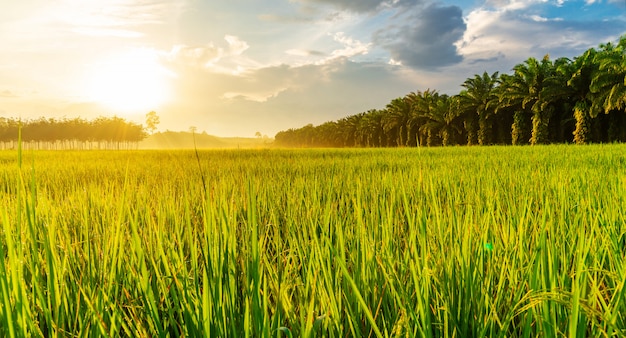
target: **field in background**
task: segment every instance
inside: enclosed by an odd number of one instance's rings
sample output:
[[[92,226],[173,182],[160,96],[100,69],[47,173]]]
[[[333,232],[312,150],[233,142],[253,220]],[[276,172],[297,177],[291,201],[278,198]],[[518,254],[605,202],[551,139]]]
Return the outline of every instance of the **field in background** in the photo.
[[[465,147],[430,149],[261,150],[66,152],[0,152],[0,222],[0,298],[0,336],[242,336],[420,336],[445,337],[497,336],[594,337],[626,335],[626,262],[626,147],[622,145],[587,146]]]
[[[153,134],[138,143],[138,149],[216,149],[229,148],[246,149],[250,148],[254,149],[270,147],[273,140],[267,137],[246,138],[242,137],[219,137],[203,133],[179,132],[167,131]]]

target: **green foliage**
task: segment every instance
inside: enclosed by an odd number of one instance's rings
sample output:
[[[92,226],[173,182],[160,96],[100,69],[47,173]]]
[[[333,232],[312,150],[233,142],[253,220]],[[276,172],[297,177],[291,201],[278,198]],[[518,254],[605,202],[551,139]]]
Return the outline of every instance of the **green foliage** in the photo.
[[[21,127],[21,141],[25,147],[39,150],[44,149],[48,150],[55,149],[127,149],[136,147],[138,143],[146,137],[142,126],[118,117],[100,117],[90,121],[79,118],[69,119],[65,118],[60,120],[52,118],[42,118],[24,121],[8,118],[0,118],[0,145],[1,149],[15,148],[18,140],[18,131]]]
[[[625,266],[626,149],[621,145],[597,145],[585,147],[567,146],[360,150],[253,150],[80,152],[76,151],[0,152],[0,175],[3,179],[0,202],[0,324],[0,336],[107,336],[160,337],[183,336],[341,337],[345,336],[506,337],[531,336],[623,336],[626,332]]]
[[[486,145],[495,144],[534,144],[558,143],[623,142],[626,138],[626,126],[623,116],[626,111],[626,35],[616,43],[602,44],[598,50],[591,48],[572,61],[567,58],[550,59],[549,54],[540,60],[531,57],[514,67],[512,74],[486,73],[468,78],[461,86],[465,88],[456,96],[441,95],[435,90],[413,92],[391,101],[383,111],[374,110],[344,118],[335,124],[328,123],[317,127],[310,125],[302,128],[279,132],[275,137],[278,146],[319,147],[343,147],[418,146],[423,145],[434,146],[464,143]],[[439,107],[449,104],[448,99],[453,101],[445,115]],[[339,142],[340,135],[349,135],[349,142]],[[602,113],[610,115],[608,119],[598,115]],[[590,125],[588,133],[583,125]],[[376,139],[386,142],[371,142]]]
[[[478,118],[479,129],[478,130],[478,145],[488,145],[492,143],[492,126],[489,118],[495,111],[498,101],[496,86],[498,82],[498,72],[494,72],[491,76],[485,71],[482,76],[477,75],[473,78],[468,78],[462,85],[465,89],[459,96],[459,110],[468,115],[476,115]],[[468,144],[473,143],[468,138]]]

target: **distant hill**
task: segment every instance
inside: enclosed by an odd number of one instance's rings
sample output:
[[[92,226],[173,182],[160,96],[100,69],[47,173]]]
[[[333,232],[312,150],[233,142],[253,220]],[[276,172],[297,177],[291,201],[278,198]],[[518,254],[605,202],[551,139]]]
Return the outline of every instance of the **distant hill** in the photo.
[[[138,149],[179,149],[208,148],[259,148],[270,147],[274,139],[264,138],[254,138],[232,137],[223,138],[210,135],[203,133],[195,135],[189,132],[179,132],[168,131],[152,134],[138,144]],[[195,145],[194,143],[195,136]]]

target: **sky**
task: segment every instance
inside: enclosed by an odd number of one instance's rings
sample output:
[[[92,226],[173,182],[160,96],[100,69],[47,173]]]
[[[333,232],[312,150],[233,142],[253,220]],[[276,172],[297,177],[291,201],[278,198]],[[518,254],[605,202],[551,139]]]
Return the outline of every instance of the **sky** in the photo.
[[[382,109],[393,99],[412,92],[433,89],[446,94],[457,94],[466,79],[485,72],[510,73],[513,66],[531,57],[575,57],[590,47],[616,40],[626,32],[626,0],[207,0],[0,0],[0,116],[25,119],[117,116],[143,124],[147,113],[154,110],[160,117],[159,131],[186,131],[192,127],[212,135],[254,137],[257,132],[272,137],[279,131],[333,120],[374,109]]]

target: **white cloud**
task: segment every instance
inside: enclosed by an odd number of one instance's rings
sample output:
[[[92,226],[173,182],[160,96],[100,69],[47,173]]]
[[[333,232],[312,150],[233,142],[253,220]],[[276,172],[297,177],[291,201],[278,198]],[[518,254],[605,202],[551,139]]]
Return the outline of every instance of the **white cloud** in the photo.
[[[365,13],[363,12],[373,12],[382,8],[396,7],[403,5],[410,5],[421,2],[421,0],[295,0],[299,2],[313,4],[315,3],[320,4],[328,4],[340,9],[343,10]]]
[[[224,38],[228,44],[229,46],[230,55],[240,55],[249,48],[249,46],[247,42],[241,40],[236,36],[230,35],[226,35]]]
[[[165,1],[118,0],[108,0],[105,5],[99,1],[69,0],[62,0],[46,12],[55,19],[73,26],[84,27],[112,27],[133,26],[162,23],[170,16],[182,10],[184,6],[181,0]]]
[[[279,63],[262,64],[244,55],[250,46],[247,42],[234,35],[225,35],[224,39],[225,43],[220,46],[212,42],[202,46],[176,45],[166,52],[162,52],[162,59],[168,68],[179,75],[181,86],[188,87],[182,79],[190,80],[190,83],[208,83],[206,79],[213,78],[214,83],[220,86],[211,85],[213,91],[205,89],[203,97],[213,97],[213,101],[231,105],[243,101],[261,103],[269,102],[288,92],[292,93],[308,86],[310,82],[328,83],[330,77],[341,68],[342,61],[358,55],[367,54],[372,45],[347,36],[343,31],[330,35],[332,39],[341,46],[327,54],[317,51],[301,49],[290,49],[285,52],[292,56],[304,57],[310,60],[291,61],[291,64]],[[194,85],[185,91],[194,92],[205,85]],[[199,68],[204,72],[197,72]],[[313,68],[317,71],[311,72]]]
[[[303,56],[301,57],[310,56],[311,54],[311,52],[307,50],[299,49],[290,49],[284,52],[286,53],[286,54],[294,56]]]
[[[525,9],[535,4],[540,3],[544,3],[548,0],[486,0],[486,4],[499,10],[508,11],[520,10]]]
[[[139,38],[145,35],[144,28],[161,24],[182,12],[184,8],[183,0],[159,0],[153,1],[131,0],[111,0],[104,3],[100,1],[70,0],[59,0],[61,1],[40,2],[30,8],[26,6],[20,10],[20,16],[14,16],[5,21],[8,28],[15,35],[22,39],[68,39],[74,34],[96,37],[131,38]]]
[[[108,36],[112,37],[129,38],[139,38],[144,36],[144,34],[140,32],[130,30],[118,29],[93,28],[93,27],[79,27],[71,30],[74,32],[83,35],[98,37],[104,37]]]
[[[263,66],[255,61],[243,55],[245,51],[249,48],[249,44],[238,37],[233,35],[225,35],[224,39],[228,45],[224,47],[219,47],[211,42],[204,46],[195,46],[179,45],[173,46],[171,50],[163,53],[165,61],[176,68],[180,66],[184,67],[189,66],[203,68],[208,71],[238,75],[250,70]]]
[[[529,15],[531,16],[527,16],[532,20],[538,22],[547,22],[548,20],[547,18],[539,16],[540,15]]]
[[[338,32],[333,35],[333,40],[343,45],[344,48],[333,50],[328,57],[316,62],[318,64],[325,64],[340,58],[349,58],[358,55],[363,55],[368,53],[373,43],[364,43],[358,40],[346,36],[344,32]]]
[[[281,93],[287,90],[287,87],[284,87],[271,91],[243,92],[227,92],[222,95],[222,98],[229,100],[240,99],[256,102],[260,103],[268,101],[269,99],[277,97]]]
[[[549,18],[538,15],[534,14],[536,15],[525,15],[521,17],[527,18],[533,21],[538,22],[561,21],[563,21],[563,18],[558,18],[560,17],[554,18]]]
[[[220,60],[224,54],[224,50],[215,46],[211,43],[205,46],[197,46],[193,47],[184,45],[177,45],[172,47],[171,51],[165,54],[167,60],[171,62],[198,67],[205,67]]]
[[[489,67],[491,71],[508,72],[516,64],[530,57],[542,57],[547,54],[554,58],[563,57],[574,57],[588,48],[597,46],[601,41],[608,41],[621,31],[616,21],[580,21],[570,18],[566,19],[559,17],[550,18],[542,15],[540,1],[498,1],[499,7],[484,7],[471,10],[465,17],[467,28],[463,37],[457,44],[459,51],[467,61],[465,66],[472,70],[471,65],[475,65],[473,72],[478,73],[483,71],[482,67]],[[520,7],[524,10],[512,9]],[[538,6],[528,8],[534,4]]]

